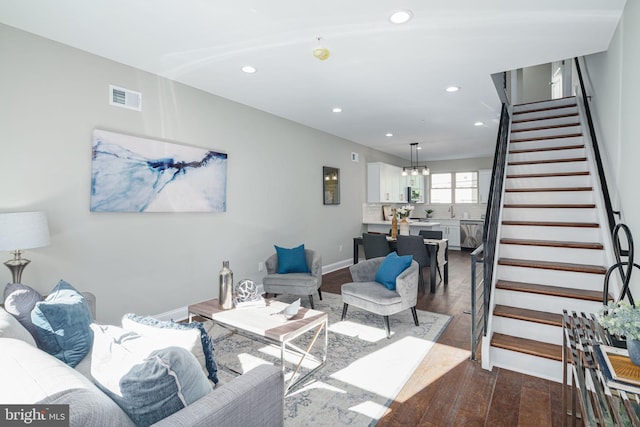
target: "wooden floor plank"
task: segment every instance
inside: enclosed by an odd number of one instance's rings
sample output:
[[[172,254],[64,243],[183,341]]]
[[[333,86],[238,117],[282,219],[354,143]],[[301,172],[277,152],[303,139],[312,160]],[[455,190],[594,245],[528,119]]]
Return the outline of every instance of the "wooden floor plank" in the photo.
[[[470,360],[470,317],[467,313],[470,307],[470,252],[451,250],[449,254],[449,283],[446,287],[439,284],[435,293],[418,294],[417,309],[451,315],[453,318],[432,349],[423,360],[391,406],[387,414],[377,423],[377,427],[402,426],[517,426],[519,420],[521,396],[528,384],[536,390],[542,380],[498,368],[488,371],[482,369],[481,364]],[[340,285],[352,281],[347,268],[323,275],[322,291],[340,294]],[[552,418],[554,426],[560,426],[561,400],[553,397],[551,407],[543,413],[530,415],[538,419]],[[474,395],[478,408],[469,408],[469,395]],[[550,390],[561,390],[554,389],[555,383],[550,383]],[[539,405],[535,405],[538,411],[545,410]],[[484,421],[478,416],[484,412]],[[494,382],[493,389],[487,385]]]

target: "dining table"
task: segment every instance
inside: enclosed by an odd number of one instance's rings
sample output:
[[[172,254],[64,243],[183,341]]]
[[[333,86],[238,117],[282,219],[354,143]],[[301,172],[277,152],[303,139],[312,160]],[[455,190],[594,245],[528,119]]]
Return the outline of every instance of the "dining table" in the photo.
[[[435,293],[437,285],[436,277],[438,266],[438,249],[442,247],[444,250],[444,257],[441,257],[442,261],[440,265],[442,268],[442,272],[444,284],[448,284],[448,239],[424,239],[424,243],[427,249],[430,258],[429,275],[429,284],[431,293]],[[359,260],[359,248],[362,244],[363,240],[361,235],[353,238],[353,264],[357,264]],[[391,236],[387,236],[387,240],[389,244],[391,251],[397,251],[397,239],[393,239]]]

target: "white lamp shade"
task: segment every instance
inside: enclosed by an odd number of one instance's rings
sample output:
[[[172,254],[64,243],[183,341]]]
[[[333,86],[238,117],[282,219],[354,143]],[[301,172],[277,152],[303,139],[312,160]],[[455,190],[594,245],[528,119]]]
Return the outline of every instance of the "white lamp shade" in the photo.
[[[41,212],[20,212],[18,213],[0,213],[0,250],[5,251],[10,251],[21,250],[46,246],[50,244],[47,219],[45,213]]]

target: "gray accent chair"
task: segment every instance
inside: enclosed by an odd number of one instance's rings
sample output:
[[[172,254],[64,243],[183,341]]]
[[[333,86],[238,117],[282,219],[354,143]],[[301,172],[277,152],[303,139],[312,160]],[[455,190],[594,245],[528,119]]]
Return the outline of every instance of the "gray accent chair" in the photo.
[[[365,259],[377,258],[378,257],[383,257],[387,255],[391,252],[389,244],[387,240],[387,236],[383,234],[367,233],[363,233],[362,236]]]
[[[278,274],[278,258],[276,253],[270,256],[265,262],[267,274],[263,279],[263,285],[265,293],[299,295],[308,295],[311,309],[314,309],[313,294],[316,290],[321,301],[323,296],[320,289],[322,282],[322,259],[319,253],[313,250],[305,248],[305,255],[308,268],[311,273],[296,273]]]
[[[346,318],[347,310],[349,305],[383,316],[388,339],[391,335],[389,316],[410,308],[412,313],[415,325],[419,326],[416,310],[419,276],[419,266],[416,261],[412,261],[411,265],[396,278],[396,290],[390,290],[383,285],[375,281],[375,275],[384,258],[380,257],[362,261],[350,267],[351,274],[353,282],[341,285],[341,293],[343,302],[342,321]]]

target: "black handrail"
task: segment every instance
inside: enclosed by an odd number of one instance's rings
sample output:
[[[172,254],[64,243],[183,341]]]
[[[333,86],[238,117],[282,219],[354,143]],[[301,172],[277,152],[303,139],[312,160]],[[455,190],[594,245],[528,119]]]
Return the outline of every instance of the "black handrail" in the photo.
[[[629,227],[625,224],[620,223],[615,226],[613,234],[614,251],[616,263],[607,270],[604,281],[603,298],[603,303],[605,306],[608,302],[609,296],[608,294],[610,277],[614,270],[618,270],[623,283],[622,289],[616,303],[620,302],[626,295],[630,304],[635,306],[635,302],[629,289],[631,275],[633,271],[633,267],[640,268],[640,265],[634,263],[634,245],[632,236]],[[628,249],[622,250],[621,240],[618,234],[621,229],[625,232]],[[622,256],[628,257],[627,261],[621,261]],[[626,266],[626,270],[622,267]]]
[[[503,102],[494,158],[492,174],[483,233],[484,261],[483,269],[484,271],[484,318],[485,320],[484,331],[485,336],[487,331],[486,322],[488,318],[489,302],[491,291],[491,287],[493,276],[493,268],[497,241],[498,223],[499,218],[504,177],[506,166],[507,149],[509,138],[509,131],[510,117],[508,112],[507,105]]]
[[[484,274],[483,265],[484,247],[482,244],[471,253],[471,345],[471,360],[477,360],[476,354],[476,350],[480,340],[487,328],[487,320],[485,308],[486,304],[486,293],[487,289],[484,285]],[[477,266],[479,263],[481,267],[479,272]],[[480,299],[480,304],[477,303]]]
[[[620,213],[614,211],[612,205],[607,184],[603,165],[599,149],[594,125],[589,105],[589,98],[587,95],[585,86],[578,58],[576,56],[575,61],[576,69],[579,80],[587,122],[595,157],[598,174],[602,190],[610,231],[612,234],[616,226],[616,222],[614,217],[614,213]]]

